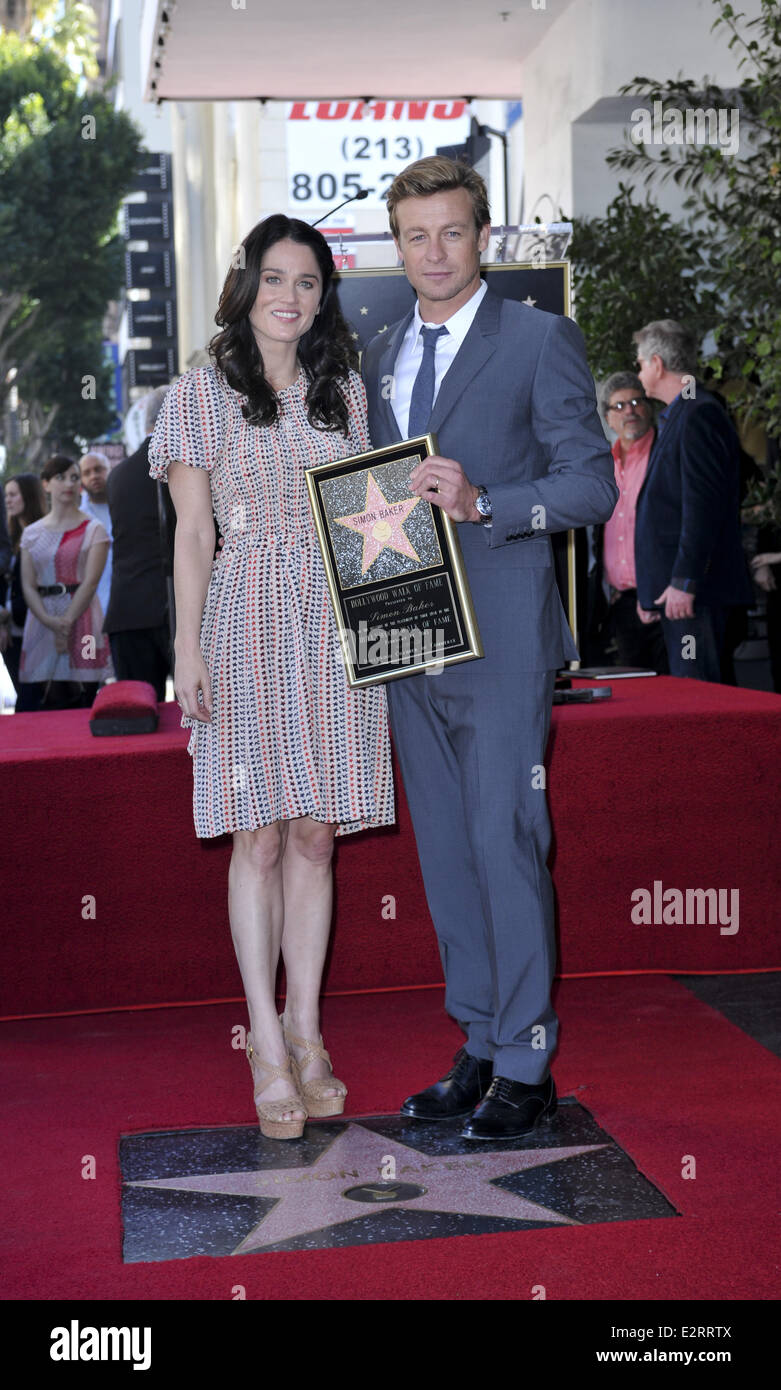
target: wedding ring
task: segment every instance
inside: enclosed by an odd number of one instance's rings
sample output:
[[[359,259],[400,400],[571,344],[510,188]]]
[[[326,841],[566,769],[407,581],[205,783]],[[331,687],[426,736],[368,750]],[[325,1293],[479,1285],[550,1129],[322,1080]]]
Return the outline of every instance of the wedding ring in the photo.
[[[434,485],[434,490],[438,492],[439,492],[439,478],[435,476]]]

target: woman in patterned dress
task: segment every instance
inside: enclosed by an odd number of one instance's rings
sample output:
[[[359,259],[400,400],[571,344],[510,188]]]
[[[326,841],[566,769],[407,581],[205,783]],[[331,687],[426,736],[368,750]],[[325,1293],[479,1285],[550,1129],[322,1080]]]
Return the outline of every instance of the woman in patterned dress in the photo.
[[[50,513],[24,528],[20,542],[22,591],[28,608],[23,634],[18,679],[25,689],[24,710],[91,706],[101,682],[113,675],[108,638],[102,631],[104,616],[96,592],[109,553],[110,539],[101,523],[78,510],[81,485],[78,464],[64,456],[55,456],[45,463],[40,477],[50,500]]]
[[[305,482],[307,467],[369,449],[364,388],[353,366],[353,347],[336,299],[333,258],[323,237],[303,222],[275,214],[249,233],[223,288],[216,322],[224,329],[210,344],[214,365],[190,370],[169,391],[150,443],[150,473],[168,481],[177,515],[174,575],[177,620],[174,685],[193,760],[195,830],[199,838],[233,834],[228,903],[232,936],[247,998],[250,1026],[247,1044],[261,1132],[276,1138],[300,1137],[306,1117],[342,1113],[347,1087],[333,1076],[319,1029],[319,993],[331,922],[333,836],[394,821],[385,692],[381,685],[352,691],[347,684]],[[286,1006],[280,1019],[275,1012],[275,980],[281,952],[287,974]],[[215,561],[213,511],[225,543]]]

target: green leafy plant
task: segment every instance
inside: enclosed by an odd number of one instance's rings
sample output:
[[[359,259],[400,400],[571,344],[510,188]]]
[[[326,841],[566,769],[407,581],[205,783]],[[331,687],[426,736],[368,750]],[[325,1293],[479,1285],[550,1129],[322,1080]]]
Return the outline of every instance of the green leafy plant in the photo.
[[[712,0],[718,12],[712,28],[728,36],[728,47],[739,54],[740,86],[737,91],[725,90],[705,77],[700,83],[680,77],[665,83],[639,76],[621,90],[626,93],[642,94],[646,108],[659,101],[665,110],[724,110],[738,115],[739,141],[736,153],[715,144],[698,143],[638,144],[631,140],[607,156],[608,164],[625,172],[647,188],[670,179],[687,191],[683,204],[690,229],[699,239],[709,280],[716,295],[715,347],[704,365],[723,388],[740,422],[762,427],[769,443],[765,469],[746,501],[754,520],[781,524],[781,465],[778,454],[781,437],[781,167],[781,7],[776,0],[761,0],[761,13],[751,21],[724,0]]]
[[[102,434],[111,424],[110,369],[103,361],[102,326],[108,303],[119,294],[122,277],[122,243],[116,226],[121,199],[131,186],[141,150],[140,133],[125,113],[115,111],[109,96],[89,87],[90,65],[86,6],[66,5],[57,28],[53,6],[39,6],[39,34],[28,39],[0,30],[0,409],[12,385],[17,388],[26,433],[9,452],[11,468],[34,466],[48,448],[78,449],[78,440]]]
[[[574,219],[571,249],[574,298],[577,321],[585,336],[592,370],[599,379],[613,372],[635,368],[635,351],[631,335],[646,322],[661,318],[673,318],[689,324],[698,334],[716,325],[717,296],[709,284],[710,275],[698,236],[647,201],[635,203],[631,188],[620,183],[618,194],[608,207],[603,219]]]

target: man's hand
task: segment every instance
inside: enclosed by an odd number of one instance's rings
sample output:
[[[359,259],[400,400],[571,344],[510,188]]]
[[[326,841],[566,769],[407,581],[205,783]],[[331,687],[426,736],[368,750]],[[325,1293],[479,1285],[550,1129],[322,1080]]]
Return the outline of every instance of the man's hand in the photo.
[[[654,610],[644,610],[638,601],[637,606],[637,613],[638,617],[642,623],[647,625],[656,622],[660,621],[661,615]]]
[[[416,466],[411,475],[411,488],[414,493],[439,506],[453,521],[460,522],[466,521],[477,522],[483,519],[474,505],[480,490],[471,484],[457,461],[439,456],[431,456]]]
[[[781,562],[781,554],[773,552],[756,555],[751,562],[752,577],[760,589],[766,592],[773,592],[777,587],[771,566]]]
[[[661,595],[654,602],[658,604],[665,603],[664,615],[669,619],[676,620],[694,617],[694,607],[695,595],[676,588],[672,585],[668,585]]]

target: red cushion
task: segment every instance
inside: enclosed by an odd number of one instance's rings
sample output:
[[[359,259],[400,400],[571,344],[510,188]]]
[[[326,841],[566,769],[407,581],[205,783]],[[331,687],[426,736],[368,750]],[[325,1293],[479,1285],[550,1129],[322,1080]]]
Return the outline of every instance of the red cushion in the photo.
[[[154,687],[149,682],[133,680],[120,680],[102,687],[96,696],[91,709],[91,719],[145,718],[151,713],[157,714],[158,704]]]

